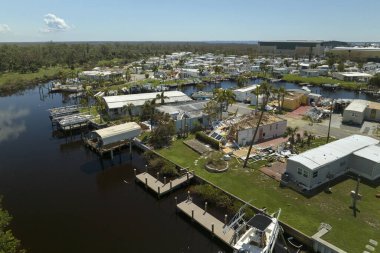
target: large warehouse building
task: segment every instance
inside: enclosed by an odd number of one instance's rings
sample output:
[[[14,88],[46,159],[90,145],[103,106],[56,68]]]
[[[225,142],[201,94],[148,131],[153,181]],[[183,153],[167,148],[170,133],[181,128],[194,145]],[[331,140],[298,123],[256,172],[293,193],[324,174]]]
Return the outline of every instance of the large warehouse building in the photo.
[[[283,41],[258,41],[259,46],[259,50],[260,54],[272,54],[280,56],[305,57],[316,56],[321,56],[324,54],[324,50],[323,41],[295,40],[287,40]]]
[[[328,51],[332,54],[340,57],[341,58],[358,61],[359,60],[365,61],[380,62],[380,48],[378,47],[336,47]]]
[[[330,143],[289,158],[287,163],[286,172],[286,180],[294,183],[303,189],[307,190],[311,190],[331,180],[348,172],[352,172],[370,180],[375,180],[380,177],[380,148],[378,140],[366,136],[354,135]]]

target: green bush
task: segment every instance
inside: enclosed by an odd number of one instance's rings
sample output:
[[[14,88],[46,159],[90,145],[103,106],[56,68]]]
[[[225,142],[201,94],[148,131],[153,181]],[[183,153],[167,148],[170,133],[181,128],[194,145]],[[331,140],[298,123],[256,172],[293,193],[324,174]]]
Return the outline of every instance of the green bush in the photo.
[[[197,132],[195,135],[196,139],[198,139],[200,141],[210,145],[213,148],[217,150],[219,150],[219,142],[216,140],[210,137],[206,134],[202,132]]]
[[[179,174],[177,168],[176,170],[176,166],[172,163],[168,161],[165,161],[162,167],[161,168],[161,174],[165,176],[177,176]]]

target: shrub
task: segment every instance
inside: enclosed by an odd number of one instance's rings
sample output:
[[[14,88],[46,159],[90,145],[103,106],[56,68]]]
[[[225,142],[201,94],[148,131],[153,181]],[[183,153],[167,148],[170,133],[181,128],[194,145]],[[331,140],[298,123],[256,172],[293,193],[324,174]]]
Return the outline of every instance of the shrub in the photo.
[[[172,163],[168,161],[165,161],[162,167],[161,168],[161,174],[163,174],[165,176],[177,176],[179,174],[177,168],[176,170],[176,166]]]
[[[216,140],[210,137],[204,133],[202,132],[197,132],[195,135],[198,140],[210,145],[213,148],[219,150],[219,142]]]

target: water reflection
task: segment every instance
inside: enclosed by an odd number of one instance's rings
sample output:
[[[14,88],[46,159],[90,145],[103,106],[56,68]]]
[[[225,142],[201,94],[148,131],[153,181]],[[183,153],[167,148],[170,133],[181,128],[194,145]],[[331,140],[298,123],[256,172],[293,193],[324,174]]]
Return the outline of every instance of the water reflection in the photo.
[[[29,115],[30,111],[27,109],[16,109],[12,107],[8,107],[10,108],[4,110],[0,110],[0,142],[2,142],[11,139],[15,139],[19,137],[21,133],[22,133],[26,130],[26,126],[24,121],[19,120]]]

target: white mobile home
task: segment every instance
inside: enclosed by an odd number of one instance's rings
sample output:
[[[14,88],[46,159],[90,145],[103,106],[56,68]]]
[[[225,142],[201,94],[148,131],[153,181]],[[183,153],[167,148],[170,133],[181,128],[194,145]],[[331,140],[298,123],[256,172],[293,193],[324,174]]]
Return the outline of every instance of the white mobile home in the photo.
[[[152,93],[145,93],[125,95],[115,96],[111,96],[103,97],[107,107],[108,115],[112,117],[122,115],[128,112],[123,112],[122,107],[129,104],[133,104],[133,109],[132,114],[137,115],[140,113],[142,105],[146,102],[156,98],[162,92],[154,92]],[[167,91],[163,93],[167,98],[164,99],[165,104],[192,101],[192,99],[188,96],[182,92],[178,91]],[[160,103],[160,99],[156,99],[156,105]]]
[[[350,171],[362,175],[370,175],[371,179],[376,178],[380,176],[379,165],[376,155],[372,153],[380,149],[377,147],[371,147],[372,155],[367,155],[365,151],[367,147],[370,147],[379,143],[378,140],[365,136],[357,135],[353,135],[348,137],[338,140],[289,158],[287,162],[286,173],[287,180],[295,183],[300,187],[306,190],[311,190],[329,181]],[[370,168],[363,168],[363,166],[360,162],[365,158],[371,166]],[[361,155],[363,158],[358,159]],[[376,166],[372,165],[376,162]]]
[[[250,86],[234,90],[233,91],[234,95],[235,93],[235,97],[236,101],[241,102],[247,101],[251,101],[253,97],[256,97],[256,95],[252,93],[255,89],[261,85],[252,85]]]

